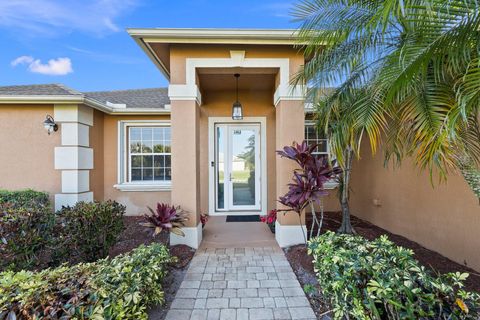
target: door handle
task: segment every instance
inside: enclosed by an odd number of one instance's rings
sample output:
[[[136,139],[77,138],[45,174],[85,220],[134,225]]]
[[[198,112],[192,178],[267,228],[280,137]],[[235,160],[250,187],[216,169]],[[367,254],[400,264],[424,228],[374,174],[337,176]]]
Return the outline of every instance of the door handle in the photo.
[[[232,181],[232,174],[230,172],[229,177],[229,181]]]

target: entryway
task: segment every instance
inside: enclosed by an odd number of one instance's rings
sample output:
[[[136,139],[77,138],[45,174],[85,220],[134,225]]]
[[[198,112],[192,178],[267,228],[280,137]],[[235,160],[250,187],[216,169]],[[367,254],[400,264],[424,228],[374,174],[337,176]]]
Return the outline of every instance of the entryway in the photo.
[[[265,157],[265,118],[246,118],[242,121],[227,121],[223,118],[210,118],[209,125],[210,164],[209,191],[210,202],[209,211],[211,215],[247,214],[263,214],[263,210],[266,203],[266,177],[264,176],[266,168]]]

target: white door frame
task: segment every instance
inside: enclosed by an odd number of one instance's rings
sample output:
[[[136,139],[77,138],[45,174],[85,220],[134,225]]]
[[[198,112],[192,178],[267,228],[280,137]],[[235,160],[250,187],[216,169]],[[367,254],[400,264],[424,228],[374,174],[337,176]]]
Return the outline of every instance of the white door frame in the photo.
[[[209,156],[208,160],[209,174],[209,214],[221,216],[230,214],[241,215],[251,215],[258,214],[265,215],[267,208],[267,173],[266,134],[267,130],[266,123],[266,117],[244,117],[243,120],[232,120],[231,117],[209,117],[208,124],[208,144]],[[254,123],[260,124],[260,155],[260,183],[261,187],[260,206],[260,211],[215,211],[215,166],[211,166],[215,161],[215,124],[231,124],[231,125]]]

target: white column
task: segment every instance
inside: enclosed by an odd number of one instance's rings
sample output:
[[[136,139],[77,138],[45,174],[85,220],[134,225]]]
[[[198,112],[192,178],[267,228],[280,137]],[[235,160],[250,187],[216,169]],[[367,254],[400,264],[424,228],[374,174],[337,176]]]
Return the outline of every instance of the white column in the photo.
[[[91,126],[93,126],[93,109],[82,105],[54,105],[54,118],[60,129],[61,139],[62,146],[55,148],[55,169],[62,171],[62,189],[61,193],[55,195],[55,211],[59,210],[64,206],[72,206],[81,201],[93,201],[93,192],[90,191],[89,174],[91,169],[93,169],[93,149],[89,147],[89,131]]]

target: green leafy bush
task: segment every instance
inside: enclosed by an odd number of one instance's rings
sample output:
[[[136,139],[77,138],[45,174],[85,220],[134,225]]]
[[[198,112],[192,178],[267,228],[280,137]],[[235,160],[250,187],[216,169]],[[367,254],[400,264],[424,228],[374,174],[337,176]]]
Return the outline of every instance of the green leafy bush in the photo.
[[[35,207],[28,204],[29,208],[8,203],[0,203],[0,270],[10,269],[15,270],[36,268],[40,263],[39,255],[48,244],[54,220],[54,215],[51,209],[48,205],[43,205],[39,202]]]
[[[61,211],[57,212],[57,220],[54,233],[55,241],[55,248],[53,257],[54,261],[75,263],[80,262],[92,262],[107,256],[110,248],[117,240],[124,228],[123,219],[126,207],[114,201],[107,201],[105,202],[80,202],[72,207],[64,207]]]
[[[16,191],[0,190],[0,204],[8,203],[16,207],[27,207],[31,208],[39,205],[44,206],[48,206],[50,205],[48,193],[36,191],[29,189],[24,190]]]
[[[164,303],[164,298],[161,283],[167,272],[168,265],[174,261],[165,246],[158,244],[153,244],[147,247],[141,246],[124,255],[120,255],[113,259],[105,259],[89,264],[80,264],[70,267],[64,266],[54,269],[48,269],[37,273],[26,271],[0,273],[0,320],[13,319],[107,319],[147,319],[146,311],[149,306]]]
[[[313,255],[314,261],[314,266],[323,295],[330,301],[334,312],[334,318],[339,319],[346,317],[357,319],[479,319],[480,297],[477,293],[466,292],[462,289],[464,281],[469,274],[451,273],[435,277],[414,259],[412,251],[395,245],[384,236],[373,241],[369,241],[359,236],[343,235],[338,235],[332,232],[328,232],[321,236],[313,239],[309,243],[309,254]]]

